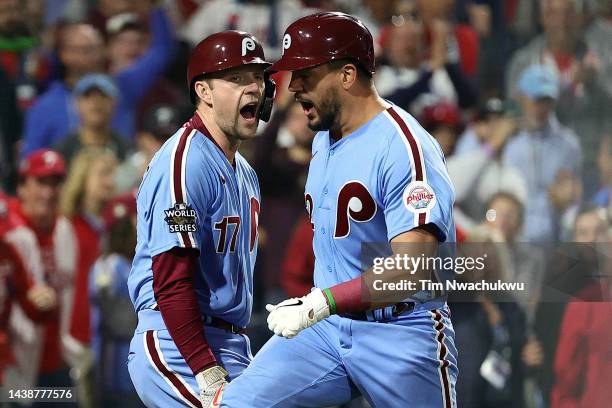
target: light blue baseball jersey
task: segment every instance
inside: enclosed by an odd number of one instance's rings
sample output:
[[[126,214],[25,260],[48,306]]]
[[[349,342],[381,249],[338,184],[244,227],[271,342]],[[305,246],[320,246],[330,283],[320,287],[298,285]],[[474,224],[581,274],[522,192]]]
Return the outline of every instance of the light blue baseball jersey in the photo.
[[[225,389],[221,407],[285,408],[340,405],[360,394],[374,407],[404,408],[409,407],[456,407],[457,354],[450,314],[444,298],[430,299],[431,293],[420,293],[413,309],[399,316],[381,315],[377,321],[360,321],[344,316],[334,315],[302,331],[294,340],[273,336],[257,354],[247,369]],[[454,242],[455,234],[452,212],[454,193],[439,145],[411,116],[393,105],[369,121],[358,130],[331,145],[328,132],[319,132],[313,143],[313,154],[306,186],[306,204],[314,227],[315,283],[317,287],[326,288],[359,276],[362,272],[361,243],[379,242],[380,252],[390,253],[388,242],[398,235],[421,225],[432,223],[437,227],[439,242]]]
[[[314,273],[315,287],[326,288],[357,277],[363,272],[361,252],[362,243],[389,243],[395,236],[421,225],[432,223],[437,227],[439,242],[455,242],[455,228],[452,215],[454,190],[447,172],[443,154],[437,141],[423,129],[413,117],[397,106],[391,106],[351,134],[334,143],[330,143],[329,132],[318,132],[313,143],[312,156],[305,191],[306,206],[311,218],[314,230],[313,246],[316,260]],[[390,255],[389,250],[380,256]]]
[[[252,310],[253,270],[257,252],[257,231],[260,197],[259,185],[255,172],[238,152],[232,165],[213,140],[196,112],[191,120],[165,143],[153,158],[140,186],[137,199],[138,220],[136,253],[128,280],[129,294],[137,312],[154,307],[156,303],[153,287],[152,257],[176,247],[199,249],[199,268],[194,274],[194,286],[201,311],[204,315],[219,318],[241,327],[248,326]]]

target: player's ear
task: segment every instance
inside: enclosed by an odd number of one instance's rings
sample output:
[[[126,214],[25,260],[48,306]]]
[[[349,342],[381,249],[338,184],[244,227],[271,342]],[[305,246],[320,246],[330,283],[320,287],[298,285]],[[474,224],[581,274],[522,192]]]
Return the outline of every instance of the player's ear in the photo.
[[[358,76],[357,68],[354,64],[348,63],[343,65],[340,69],[341,81],[342,87],[346,90],[350,89],[357,80],[357,74]]]
[[[195,81],[194,87],[196,94],[199,98],[201,100],[208,105],[212,105],[212,89],[210,85],[209,81],[205,80]]]

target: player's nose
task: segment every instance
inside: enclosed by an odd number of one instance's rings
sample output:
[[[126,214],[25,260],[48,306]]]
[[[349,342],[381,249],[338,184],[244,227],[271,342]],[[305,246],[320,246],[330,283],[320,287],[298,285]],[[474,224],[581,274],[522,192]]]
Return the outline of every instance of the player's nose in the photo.
[[[288,90],[295,93],[296,92],[303,91],[303,82],[300,77],[296,76],[293,72],[288,86]]]
[[[262,92],[259,81],[254,80],[249,82],[249,83],[245,85],[244,93],[247,94],[258,95]]]

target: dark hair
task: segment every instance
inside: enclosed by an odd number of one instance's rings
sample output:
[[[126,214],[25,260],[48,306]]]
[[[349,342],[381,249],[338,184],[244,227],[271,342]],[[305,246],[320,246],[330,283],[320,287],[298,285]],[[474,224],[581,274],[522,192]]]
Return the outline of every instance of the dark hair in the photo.
[[[127,216],[116,221],[112,227],[107,232],[107,253],[117,253],[122,255],[129,259],[133,258],[135,254],[136,238],[136,229],[131,217],[132,216]]]
[[[192,79],[189,89],[189,94],[191,102],[194,107],[197,107],[199,103],[200,99],[197,95],[196,91],[195,90],[195,83],[199,81],[202,81],[206,79],[206,74],[200,74]],[[212,89],[212,85],[210,81],[208,82]]]
[[[590,202],[585,202],[580,204],[576,213],[575,220],[576,220],[580,217],[586,214],[594,212],[601,212],[601,214],[606,221],[607,221],[607,217],[604,209]]]
[[[373,77],[371,73],[364,68],[362,64],[353,58],[341,58],[343,59],[333,60],[328,63],[330,70],[339,70],[345,65],[349,63],[355,65],[357,69],[358,75],[358,80],[365,82],[370,82]]]

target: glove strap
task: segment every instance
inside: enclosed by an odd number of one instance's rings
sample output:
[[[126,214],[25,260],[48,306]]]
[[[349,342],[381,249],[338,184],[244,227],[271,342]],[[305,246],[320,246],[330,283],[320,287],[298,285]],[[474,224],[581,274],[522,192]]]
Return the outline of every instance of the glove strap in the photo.
[[[223,367],[219,366],[215,366],[205,370],[197,375],[196,374],[196,379],[201,389],[207,388],[220,381],[224,381],[228,374],[228,373]]]

